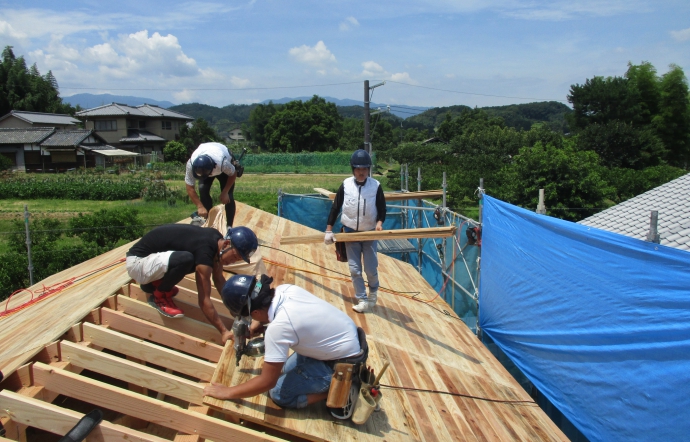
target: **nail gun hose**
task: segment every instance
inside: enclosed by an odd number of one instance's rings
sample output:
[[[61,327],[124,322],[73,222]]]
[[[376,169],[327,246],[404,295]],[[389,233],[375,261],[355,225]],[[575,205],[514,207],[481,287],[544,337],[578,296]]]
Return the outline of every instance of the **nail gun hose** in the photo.
[[[410,391],[443,394],[490,402],[518,405],[522,405],[539,406],[534,401],[524,400],[507,400],[488,398],[453,392],[434,390],[423,389],[410,387],[386,385],[387,384],[380,384],[381,388]]]
[[[100,410],[96,409],[87,414],[64,436],[58,442],[80,442],[84,440],[95,427],[99,425],[103,418],[103,414]]]

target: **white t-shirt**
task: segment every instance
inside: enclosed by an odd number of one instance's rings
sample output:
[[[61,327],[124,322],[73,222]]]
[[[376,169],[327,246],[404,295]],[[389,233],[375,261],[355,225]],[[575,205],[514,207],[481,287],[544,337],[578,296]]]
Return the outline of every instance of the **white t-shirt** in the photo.
[[[275,287],[275,294],[268,312],[269,324],[265,332],[265,361],[279,363],[287,360],[290,347],[301,355],[324,361],[339,359],[356,355],[360,350],[356,324],[345,313],[296,285],[284,284]]]
[[[214,161],[215,166],[209,176],[212,177],[217,176],[223,173],[229,176],[233,175],[235,173],[235,169],[231,162],[231,156],[229,150],[225,145],[215,142],[201,143],[196,150],[192,154],[186,165],[185,183],[194,187],[195,181],[192,170],[192,165],[194,160],[201,155],[208,155]]]

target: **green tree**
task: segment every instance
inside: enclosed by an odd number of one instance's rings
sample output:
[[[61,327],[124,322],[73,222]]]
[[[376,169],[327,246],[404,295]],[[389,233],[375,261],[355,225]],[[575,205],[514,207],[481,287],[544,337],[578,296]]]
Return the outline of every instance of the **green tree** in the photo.
[[[342,127],[342,119],[338,113],[335,104],[327,102],[322,98],[315,95],[308,101],[304,102],[297,100],[288,103],[271,117],[265,127],[266,145],[271,151],[294,152],[300,152],[331,151],[337,149]]]
[[[170,141],[164,146],[163,153],[165,158],[165,162],[176,162],[185,163],[188,159],[188,150],[186,146],[182,143],[175,141]]]
[[[87,243],[94,243],[100,247],[105,247],[112,248],[119,240],[133,240],[143,236],[143,225],[137,216],[138,212],[134,209],[116,209],[112,210],[102,209],[90,215],[80,215],[70,220],[70,226],[74,231],[74,233]]]
[[[613,168],[605,170],[604,176],[611,187],[611,193],[608,197],[617,204],[666,183],[683,175],[688,172],[682,169],[668,165],[660,165],[638,170],[623,168]]]
[[[568,142],[561,148],[539,142],[535,146],[522,148],[512,162],[504,167],[496,177],[501,184],[498,190],[498,197],[508,202],[531,209],[537,208],[539,189],[544,189],[547,213],[552,216],[573,221],[577,221],[598,212],[604,206],[606,195],[610,193],[610,188],[603,176],[604,168],[599,165],[598,158],[595,152],[575,150]]]
[[[16,57],[11,46],[6,46],[2,53],[2,63],[0,63],[0,115],[4,115],[12,110],[18,110],[55,113],[68,113],[73,115],[76,109],[62,101],[59,95],[59,89],[57,81],[50,70],[45,76],[41,76],[35,64],[28,69],[24,57]]]
[[[191,154],[201,143],[219,141],[219,139],[213,128],[209,126],[208,122],[202,118],[197,118],[190,129],[187,125],[182,125],[180,129],[180,138],[179,142],[183,144],[187,149],[187,157],[191,156]]]
[[[639,170],[643,168],[660,164],[666,152],[664,144],[650,126],[638,128],[629,123],[618,120],[613,120],[603,124],[590,124],[578,134],[576,144],[579,151],[593,151],[598,154],[602,165],[606,167],[617,167],[630,168]]]
[[[639,95],[640,101],[640,114],[641,124],[646,125],[651,123],[653,116],[658,114],[661,96],[659,86],[659,80],[656,69],[650,62],[643,62],[639,65],[634,65],[628,62],[628,69],[625,75],[629,82],[629,88],[636,90]]]
[[[653,124],[669,152],[667,159],[670,164],[678,167],[687,168],[690,161],[690,99],[687,79],[682,69],[676,65],[670,65],[671,70],[662,76],[660,83],[660,95],[659,112],[653,119]]]
[[[438,137],[447,142],[452,140],[453,138],[467,133],[471,133],[481,131],[490,127],[505,127],[505,123],[501,117],[490,117],[488,113],[481,109],[476,108],[463,111],[459,116],[452,118],[452,114],[449,112],[446,114],[445,119],[439,126],[437,132]]]
[[[263,149],[267,148],[266,139],[266,130],[265,128],[269,121],[276,113],[278,109],[271,101],[266,105],[259,104],[251,111],[249,117],[249,129],[246,133],[249,139],[257,144]]]
[[[602,77],[598,76],[591,79],[587,79],[583,85],[576,84],[571,86],[567,99],[573,105],[573,112],[567,116],[569,120],[571,129],[580,130],[592,124],[605,124],[613,120],[618,120],[638,126],[644,123],[644,119],[641,115],[641,102],[640,93],[637,88],[629,87],[628,79],[621,77]]]

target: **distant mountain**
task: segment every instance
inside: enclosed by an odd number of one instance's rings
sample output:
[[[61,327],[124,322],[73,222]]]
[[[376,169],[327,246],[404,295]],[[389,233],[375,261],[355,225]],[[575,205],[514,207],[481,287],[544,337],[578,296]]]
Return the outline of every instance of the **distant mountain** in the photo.
[[[112,103],[119,103],[134,106],[138,106],[144,104],[156,105],[163,108],[168,108],[174,106],[174,104],[168,101],[159,101],[148,98],[129,96],[125,96],[106,94],[95,94],[83,93],[61,98],[62,100],[74,106],[78,105],[85,109],[93,108]]]
[[[568,129],[565,116],[573,110],[561,102],[550,101],[548,102],[539,102],[480,108],[493,117],[502,117],[507,127],[528,130],[536,123],[542,123],[556,131],[566,133]],[[444,107],[432,108],[418,115],[412,116],[405,120],[405,127],[415,127],[419,129],[435,129],[443,122],[448,111],[454,117],[472,108],[464,105]]]
[[[390,112],[394,115],[403,119],[407,118],[411,116],[420,114],[426,110],[431,109],[428,107],[421,107],[417,106],[413,107],[405,105],[391,105]],[[359,106],[363,110],[363,100],[343,99],[339,99],[325,96],[324,99],[328,102],[334,103],[339,107],[354,107]],[[301,97],[291,98],[285,97],[280,99],[265,100],[260,104],[267,104],[272,101],[275,104],[284,104],[294,100],[307,101],[313,97]],[[372,112],[378,108],[383,110],[387,110],[387,104],[374,103],[370,103],[370,108]],[[357,118],[363,118],[362,114]]]

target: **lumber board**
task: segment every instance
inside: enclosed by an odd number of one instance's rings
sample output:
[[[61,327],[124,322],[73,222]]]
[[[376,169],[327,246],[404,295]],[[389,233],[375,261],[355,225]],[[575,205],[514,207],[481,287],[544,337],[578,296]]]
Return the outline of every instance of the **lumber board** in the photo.
[[[204,381],[210,381],[216,366],[206,361],[144,341],[100,326],[87,323],[83,323],[84,339],[100,347],[107,348],[128,356],[171,369],[176,372],[182,373]]]
[[[393,239],[422,238],[440,238],[453,236],[456,230],[454,225],[449,227],[441,227],[372,231],[363,232],[341,233],[335,233],[334,238],[336,242],[366,241]],[[323,242],[324,234],[306,234],[294,236],[282,236],[280,245],[316,243]]]
[[[51,391],[125,414],[133,415],[150,422],[188,434],[197,434],[208,439],[220,441],[229,439],[250,442],[258,440],[265,441],[276,441],[280,439],[249,429],[151,398],[116,387],[102,382],[75,375],[67,371],[45,365],[37,362],[33,367],[34,382]]]
[[[178,331],[204,340],[212,343],[219,344],[221,338],[220,334],[216,328],[208,324],[185,317],[179,318],[169,318],[160,314],[157,309],[145,303],[121,295],[118,299],[118,310],[127,314],[154,324],[162,325],[169,329]]]
[[[401,192],[384,192],[385,201],[399,201],[417,199],[425,199],[427,198],[432,199],[441,198],[443,195],[443,190],[433,190],[429,191]],[[327,197],[332,200],[334,200],[336,193],[322,188],[312,188],[318,193]]]
[[[154,368],[108,354],[80,345],[63,340],[60,347],[62,359],[78,367],[109,376],[123,381],[180,399],[187,402],[200,405],[202,400],[203,387],[199,384]]]
[[[29,426],[59,435],[64,435],[72,429],[83,416],[83,414],[10,391],[4,390],[0,392],[0,415],[7,413],[13,422]],[[93,441],[100,440],[104,441],[111,440],[124,440],[136,442],[166,442],[167,440],[156,436],[144,433],[120,425],[112,424],[104,419],[90,434],[88,440]],[[0,441],[8,441],[10,440],[0,437]]]
[[[191,335],[171,330],[161,325],[148,322],[121,312],[115,311],[108,309],[102,309],[101,314],[103,324],[115,330],[147,340],[155,342],[209,361],[216,362],[220,359],[223,347],[217,345]]]

